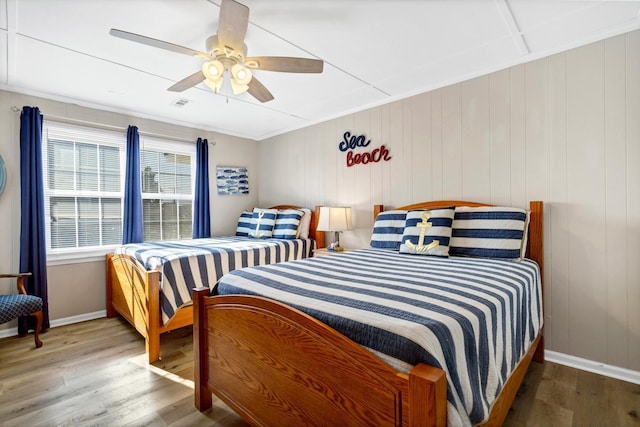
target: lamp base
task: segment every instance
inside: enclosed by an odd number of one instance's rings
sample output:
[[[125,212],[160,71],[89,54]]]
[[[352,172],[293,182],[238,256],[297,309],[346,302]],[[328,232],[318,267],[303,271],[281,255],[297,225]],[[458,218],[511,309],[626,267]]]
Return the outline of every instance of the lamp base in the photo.
[[[339,243],[334,242],[326,249],[329,251],[331,251],[340,252],[344,250],[343,247],[339,246]]]
[[[343,251],[343,249],[340,245],[339,236],[340,232],[339,231],[335,231],[334,238],[334,240],[327,249],[331,251],[335,251],[338,252]]]

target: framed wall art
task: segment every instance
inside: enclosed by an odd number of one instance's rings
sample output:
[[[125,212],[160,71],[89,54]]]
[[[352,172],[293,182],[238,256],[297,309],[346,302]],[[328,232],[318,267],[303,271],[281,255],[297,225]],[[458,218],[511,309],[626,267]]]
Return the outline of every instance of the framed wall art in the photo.
[[[249,194],[249,188],[248,171],[246,167],[234,167],[218,166],[216,170],[217,190],[219,195],[234,195]]]

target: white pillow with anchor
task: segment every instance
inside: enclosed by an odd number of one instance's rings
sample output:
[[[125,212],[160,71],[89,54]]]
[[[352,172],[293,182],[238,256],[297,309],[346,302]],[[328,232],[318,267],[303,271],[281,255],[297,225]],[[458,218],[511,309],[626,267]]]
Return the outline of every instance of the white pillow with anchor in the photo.
[[[409,211],[407,214],[404,231],[400,248],[400,253],[431,256],[448,257],[449,253],[449,243],[451,238],[453,221],[455,213],[455,207],[442,209]]]

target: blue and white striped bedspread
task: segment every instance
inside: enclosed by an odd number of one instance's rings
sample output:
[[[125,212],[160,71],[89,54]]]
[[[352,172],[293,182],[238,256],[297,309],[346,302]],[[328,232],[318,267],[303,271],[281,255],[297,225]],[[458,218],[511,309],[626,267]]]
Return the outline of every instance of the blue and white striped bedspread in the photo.
[[[376,249],[364,249],[341,254],[234,271],[224,276],[216,288],[216,294],[249,294],[266,296],[304,311],[372,351],[395,368],[406,373],[415,365],[422,362],[442,368],[447,372],[448,392],[448,423],[453,426],[476,424],[485,420],[491,405],[507,379],[542,327],[542,302],[538,264],[528,260],[519,262],[469,258],[442,258],[411,255]]]
[[[206,286],[212,289],[222,276],[232,270],[257,265],[262,265],[294,260],[309,257],[315,247],[315,241],[311,239],[259,239],[233,236],[158,242],[149,242],[124,245],[113,251],[117,254],[123,253],[134,257],[148,270],[161,270],[161,290],[160,301],[163,324],[167,324],[178,309],[192,303],[192,288]]]

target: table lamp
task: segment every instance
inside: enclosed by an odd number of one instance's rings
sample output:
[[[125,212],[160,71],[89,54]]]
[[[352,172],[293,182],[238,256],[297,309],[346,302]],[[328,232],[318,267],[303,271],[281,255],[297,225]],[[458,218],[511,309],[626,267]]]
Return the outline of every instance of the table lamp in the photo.
[[[343,231],[352,230],[351,211],[351,207],[334,207],[336,206],[326,207],[322,206],[320,209],[320,213],[317,228],[318,231],[330,231],[334,232],[334,242],[326,249],[334,251],[341,251],[344,249],[340,246],[339,237],[339,233]]]

